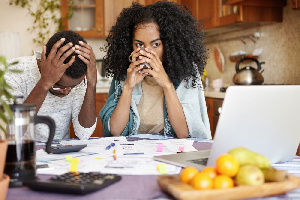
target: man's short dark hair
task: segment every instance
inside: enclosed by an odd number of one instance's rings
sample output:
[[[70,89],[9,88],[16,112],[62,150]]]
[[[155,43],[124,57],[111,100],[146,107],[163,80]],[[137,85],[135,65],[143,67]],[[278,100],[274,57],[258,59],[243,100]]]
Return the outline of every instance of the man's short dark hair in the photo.
[[[73,46],[78,45],[79,45],[79,41],[83,41],[83,42],[87,43],[82,36],[79,35],[79,34],[72,31],[68,31],[64,30],[66,31],[61,31],[54,34],[49,40],[46,45],[46,56],[47,58],[54,44],[62,38],[66,38],[63,44],[58,48],[58,50],[62,47],[70,42],[72,42]],[[74,79],[77,79],[81,77],[86,73],[87,69],[87,65],[79,58],[77,53],[73,52],[71,55],[66,58],[64,62],[65,64],[69,62],[73,55],[74,57],[75,55],[75,60],[72,65],[68,68],[66,69],[65,74],[70,77]]]

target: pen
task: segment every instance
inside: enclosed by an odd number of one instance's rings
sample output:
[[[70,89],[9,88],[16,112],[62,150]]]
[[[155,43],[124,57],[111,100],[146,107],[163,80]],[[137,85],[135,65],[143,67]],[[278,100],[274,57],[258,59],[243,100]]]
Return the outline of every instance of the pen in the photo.
[[[110,148],[115,146],[115,143],[112,143],[106,147],[106,150],[109,150]]]
[[[122,155],[138,155],[145,154],[141,152],[139,153],[125,153]]]

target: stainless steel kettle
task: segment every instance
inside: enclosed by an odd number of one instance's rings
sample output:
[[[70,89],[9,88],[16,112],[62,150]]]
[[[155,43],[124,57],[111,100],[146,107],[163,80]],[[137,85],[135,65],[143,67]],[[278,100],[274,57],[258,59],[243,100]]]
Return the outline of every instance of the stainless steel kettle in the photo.
[[[236,73],[233,78],[233,82],[238,85],[261,85],[264,81],[264,79],[262,75],[260,74],[262,73],[264,69],[260,66],[263,64],[265,64],[265,62],[259,62],[257,59],[246,57],[237,62],[236,67]],[[239,64],[246,60],[251,60],[256,62],[257,66],[256,70],[255,68],[251,66],[247,66],[241,69],[239,69]]]

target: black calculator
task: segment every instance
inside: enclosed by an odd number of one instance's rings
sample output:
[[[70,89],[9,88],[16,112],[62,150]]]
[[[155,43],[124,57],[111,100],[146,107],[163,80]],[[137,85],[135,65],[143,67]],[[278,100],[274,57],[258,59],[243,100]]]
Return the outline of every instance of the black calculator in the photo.
[[[50,151],[50,153],[55,154],[67,153],[72,152],[77,152],[81,150],[87,146],[86,144],[82,145],[65,145],[51,146]],[[45,150],[46,152],[46,149]]]
[[[28,181],[24,182],[24,186],[26,186],[33,190],[51,192],[61,193],[78,194],[85,194],[93,192],[101,189],[121,180],[121,176],[113,174],[89,173],[68,172],[64,174],[53,177],[45,181],[35,180]]]

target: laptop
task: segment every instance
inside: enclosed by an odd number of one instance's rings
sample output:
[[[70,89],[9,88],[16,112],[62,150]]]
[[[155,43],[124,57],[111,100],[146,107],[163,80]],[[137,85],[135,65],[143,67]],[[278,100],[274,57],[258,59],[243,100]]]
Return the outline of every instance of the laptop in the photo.
[[[292,160],[296,153],[300,140],[300,85],[268,85],[250,86],[231,86],[227,89],[222,107],[222,111],[220,115],[215,134],[213,144],[211,150],[181,153],[171,155],[155,156],[153,159],[183,167],[189,166],[193,166],[200,170],[206,166],[215,166],[216,159],[222,154],[227,152],[231,149],[242,146],[269,158],[272,163],[278,163]],[[205,161],[208,161],[206,165]]]

